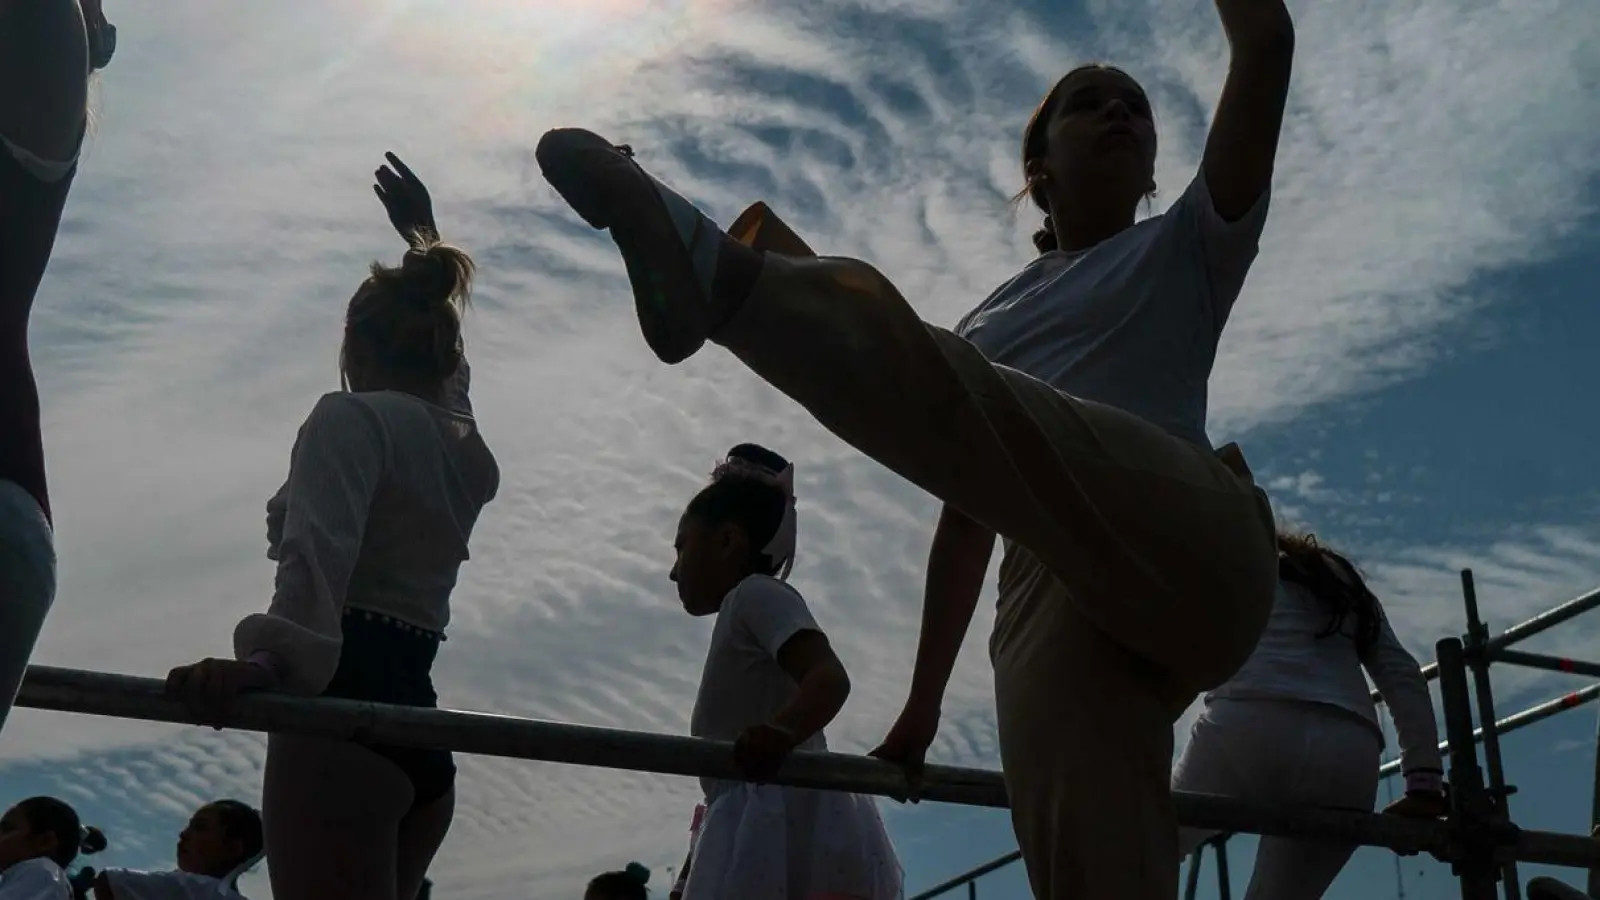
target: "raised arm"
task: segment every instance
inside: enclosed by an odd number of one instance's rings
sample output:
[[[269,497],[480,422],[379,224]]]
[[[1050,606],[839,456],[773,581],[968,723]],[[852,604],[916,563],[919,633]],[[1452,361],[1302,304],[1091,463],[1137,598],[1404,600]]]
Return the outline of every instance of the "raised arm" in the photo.
[[[373,188],[397,233],[412,247],[439,242],[441,237],[435,218],[429,191],[421,180],[395,153],[385,153],[386,164],[375,170]],[[462,361],[456,373],[445,383],[443,392],[445,405],[451,411],[470,416],[473,412],[470,397],[470,367],[463,352]]]
[[[1224,221],[1233,222],[1243,218],[1270,188],[1290,82],[1295,37],[1292,20],[1283,0],[1214,0],[1231,48],[1229,69],[1204,151],[1202,169],[1216,212]]]

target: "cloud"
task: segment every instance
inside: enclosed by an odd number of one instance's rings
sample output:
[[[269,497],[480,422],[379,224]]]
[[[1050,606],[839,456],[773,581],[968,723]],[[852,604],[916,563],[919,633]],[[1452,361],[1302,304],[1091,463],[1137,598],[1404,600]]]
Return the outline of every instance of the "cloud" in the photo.
[[[673,522],[715,454],[739,440],[762,440],[799,461],[803,530],[797,578],[853,674],[857,692],[829,736],[837,748],[861,753],[882,735],[904,696],[915,644],[923,560],[937,505],[836,441],[718,351],[665,371],[642,349],[614,250],[563,210],[530,161],[537,134],[555,124],[586,124],[632,144],[643,161],[727,222],[746,202],[765,197],[824,249],[877,263],[929,319],[950,323],[1026,260],[1034,214],[1012,215],[1018,132],[1042,90],[1074,61],[1103,56],[1123,63],[1151,88],[1163,129],[1162,197],[1175,197],[1192,173],[1224,67],[1222,36],[1209,14],[1150,2],[996,10],[955,3],[514,3],[509,0],[292,0],[248,8],[175,0],[120,11],[124,45],[101,87],[97,127],[34,323],[63,557],[60,599],[37,656],[44,663],[147,674],[226,649],[233,622],[265,603],[272,573],[262,554],[262,504],[282,477],[298,420],[334,379],[341,309],[369,259],[397,252],[366,181],[384,149],[397,149],[431,185],[445,229],[483,263],[478,307],[468,327],[480,420],[506,471],[501,495],[480,524],[436,678],[449,705],[652,731],[684,730],[707,630],[677,612],[665,577]],[[1225,339],[1213,392],[1213,430],[1231,436],[1372,390],[1426,367],[1453,322],[1508,298],[1472,292],[1474,276],[1553,254],[1593,204],[1600,94],[1572,87],[1594,81],[1600,26],[1585,0],[1399,0],[1297,6],[1299,58],[1267,240]],[[456,896],[571,895],[584,876],[635,858],[665,866],[681,855],[692,782],[499,760],[465,760],[461,811],[437,871]],[[12,767],[53,767],[119,803],[171,818],[209,792],[253,790],[260,747],[247,739],[19,712],[0,747]],[[1531,610],[1594,564],[1593,532],[1526,530],[1487,546],[1480,538],[1362,554],[1417,642],[1446,629],[1450,566],[1487,548],[1481,589]],[[954,763],[994,765],[984,603],[953,680],[937,755]],[[1351,493],[1357,485],[1307,482],[1295,502],[1318,515],[1321,490]],[[200,760],[225,751],[230,761],[215,772]]]

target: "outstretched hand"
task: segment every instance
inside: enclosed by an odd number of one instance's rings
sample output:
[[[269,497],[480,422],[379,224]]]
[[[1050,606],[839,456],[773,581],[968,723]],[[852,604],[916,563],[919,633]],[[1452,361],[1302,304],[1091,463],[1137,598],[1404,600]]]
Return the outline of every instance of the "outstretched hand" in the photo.
[[[897,765],[904,771],[910,792],[906,798],[895,798],[914,803],[919,801],[926,753],[936,737],[940,710],[919,705],[908,704],[878,747],[870,752],[869,756]]]
[[[375,193],[384,206],[392,225],[404,240],[414,245],[421,240],[438,240],[438,235],[430,195],[425,185],[393,152],[385,153],[387,163],[374,172],[376,182],[373,186]]]

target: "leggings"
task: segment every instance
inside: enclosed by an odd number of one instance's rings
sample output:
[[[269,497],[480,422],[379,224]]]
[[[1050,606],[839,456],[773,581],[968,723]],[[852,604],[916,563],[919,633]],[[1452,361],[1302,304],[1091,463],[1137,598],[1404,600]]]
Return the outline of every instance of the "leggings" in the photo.
[[[13,482],[0,481],[0,729],[3,727],[21,684],[32,652],[54,599],[56,584],[56,559],[51,528],[40,506],[31,494]]]

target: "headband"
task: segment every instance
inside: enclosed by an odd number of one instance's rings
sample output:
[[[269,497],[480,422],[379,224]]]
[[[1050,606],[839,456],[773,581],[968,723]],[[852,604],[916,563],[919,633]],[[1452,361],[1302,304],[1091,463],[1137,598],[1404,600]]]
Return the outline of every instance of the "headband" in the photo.
[[[786,507],[776,532],[761,552],[779,568],[777,578],[786,580],[791,571],[797,548],[797,507],[794,489],[794,467],[792,463],[779,473],[739,457],[729,457],[719,462],[713,470],[712,481],[719,481],[728,476],[749,478],[781,488],[786,498]]]

